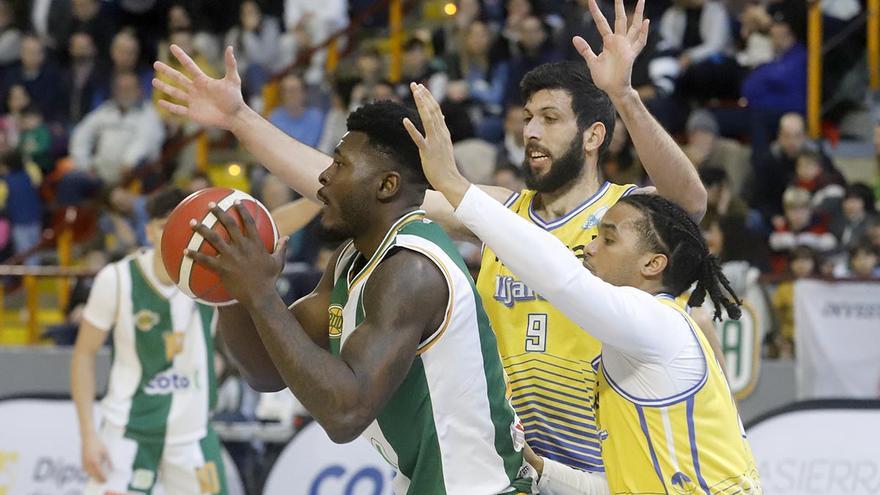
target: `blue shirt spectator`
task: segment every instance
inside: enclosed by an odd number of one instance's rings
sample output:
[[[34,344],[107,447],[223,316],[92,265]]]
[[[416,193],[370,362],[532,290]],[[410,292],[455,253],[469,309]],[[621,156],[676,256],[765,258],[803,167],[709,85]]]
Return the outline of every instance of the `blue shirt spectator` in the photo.
[[[318,145],[323,131],[324,113],[319,109],[306,106],[304,82],[297,74],[286,75],[280,82],[279,87],[281,106],[272,112],[269,118],[270,122],[290,136],[307,145],[313,147]]]
[[[771,28],[771,38],[776,56],[774,60],[758,67],[743,82],[742,95],[748,99],[750,107],[763,110],[804,113],[806,109],[807,79],[807,52],[805,46],[798,42],[789,25],[783,22],[775,22]]]

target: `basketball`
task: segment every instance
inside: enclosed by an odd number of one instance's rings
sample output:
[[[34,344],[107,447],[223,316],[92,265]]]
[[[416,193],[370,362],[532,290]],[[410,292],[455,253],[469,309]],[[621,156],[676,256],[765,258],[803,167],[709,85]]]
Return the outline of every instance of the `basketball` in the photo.
[[[217,254],[213,246],[190,227],[190,221],[194,219],[221,235],[226,240],[230,239],[226,230],[210,210],[209,204],[213,202],[230,215],[243,231],[243,223],[233,204],[238,200],[253,217],[260,237],[267,252],[273,252],[278,239],[278,230],[270,214],[264,205],[248,194],[232,188],[212,187],[197,191],[186,198],[176,207],[168,217],[161,241],[162,259],[167,272],[172,279],[182,291],[197,301],[214,306],[230,305],[236,302],[228,293],[218,275],[184,255],[185,249],[213,256]]]

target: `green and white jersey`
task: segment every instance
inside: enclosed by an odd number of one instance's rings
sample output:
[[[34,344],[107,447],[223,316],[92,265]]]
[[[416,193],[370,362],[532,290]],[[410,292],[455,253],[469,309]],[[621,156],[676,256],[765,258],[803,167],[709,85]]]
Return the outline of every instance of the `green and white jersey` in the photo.
[[[97,275],[84,312],[84,318],[99,329],[113,331],[111,370],[107,393],[101,403],[103,420],[125,430],[125,436],[141,442],[179,443],[196,441],[206,435],[209,414],[216,400],[216,387],[213,363],[214,348],[213,337],[216,326],[216,313],[212,307],[197,303],[173,286],[159,284],[153,269],[154,250],[144,250],[105,267]]]
[[[394,493],[423,495],[446,494],[486,495],[530,491],[531,480],[518,478],[523,462],[519,442],[521,428],[506,398],[506,385],[494,335],[464,261],[442,229],[424,218],[424,212],[415,211],[397,221],[371,259],[365,261],[351,243],[344,249],[335,267],[335,281],[330,308],[330,351],[338,355],[348,339],[365,319],[364,291],[371,274],[391,250],[404,248],[423,254],[439,267],[447,282],[449,294],[446,316],[439,328],[419,345],[416,357],[406,377],[374,422],[362,434],[399,473],[394,479]],[[401,307],[399,311],[416,311],[420,309]],[[382,290],[372,285],[370,290]]]

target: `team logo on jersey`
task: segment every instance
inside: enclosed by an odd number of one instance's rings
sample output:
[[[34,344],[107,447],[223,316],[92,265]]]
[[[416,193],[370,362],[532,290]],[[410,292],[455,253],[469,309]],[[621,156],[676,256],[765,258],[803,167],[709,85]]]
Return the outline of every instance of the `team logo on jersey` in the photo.
[[[590,215],[585,222],[582,227],[585,230],[589,230],[598,226],[601,220],[610,208],[607,206],[603,206]]]
[[[142,309],[135,314],[134,322],[137,329],[145,332],[150,331],[155,325],[159,323],[160,319],[159,315],[152,311],[146,309]]]
[[[181,332],[164,332],[163,337],[165,347],[166,359],[169,361],[173,360],[175,356],[183,352],[185,334]]]
[[[727,365],[726,376],[731,390],[737,400],[743,399],[749,396],[755,387],[759,378],[760,371],[761,327],[755,309],[745,300],[742,307],[742,315],[738,321],[726,317],[721,321],[715,323],[715,328],[718,335]]]
[[[671,481],[673,487],[676,493],[682,495],[690,495],[696,492],[696,485],[687,475],[681,472],[677,472],[672,476]]]
[[[154,471],[146,469],[136,469],[132,476],[131,487],[137,490],[148,490],[152,487],[155,480],[155,475]]]
[[[343,307],[337,304],[333,304],[328,307],[329,319],[329,334],[331,338],[338,338],[342,335],[343,319]]]
[[[185,375],[169,370],[169,371],[157,374],[144,385],[144,392],[148,395],[164,395],[189,389],[193,382],[190,378]]]
[[[196,474],[199,485],[199,492],[202,494],[216,494],[221,492],[221,485],[216,465],[213,461],[209,461],[202,467],[196,469]]]
[[[497,275],[495,292],[492,298],[510,308],[519,302],[539,300],[545,300],[537,294],[524,283],[510,276]]]

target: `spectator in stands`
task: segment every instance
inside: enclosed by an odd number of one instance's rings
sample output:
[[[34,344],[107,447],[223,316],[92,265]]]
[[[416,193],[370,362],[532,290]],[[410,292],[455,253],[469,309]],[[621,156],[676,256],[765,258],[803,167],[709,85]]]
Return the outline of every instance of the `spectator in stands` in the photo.
[[[128,178],[135,168],[159,157],[164,137],[164,129],[158,114],[151,104],[144,100],[137,76],[133,72],[115,75],[113,83],[113,99],[104,103],[84,118],[73,131],[70,143],[70,152],[77,170],[65,176],[59,188],[66,182],[65,192],[72,194],[66,198],[68,204],[77,202],[101,185],[111,187]],[[59,190],[59,199],[63,196]]]
[[[26,163],[30,162],[38,166],[43,175],[49,174],[54,168],[51,153],[51,142],[52,138],[50,130],[44,122],[40,110],[34,105],[29,105],[22,112],[20,143],[20,148]]]
[[[15,254],[19,255],[31,249],[40,242],[42,234],[42,223],[43,205],[31,176],[26,169],[22,154],[17,150],[11,150],[0,155],[0,177],[6,183],[8,194],[6,201],[6,214],[11,225],[11,231]],[[29,265],[35,265],[39,262],[37,256],[30,255],[23,263]]]
[[[387,80],[382,80],[374,86],[366,101],[367,102],[385,101],[385,100],[398,102],[402,101],[394,85]]]
[[[735,196],[742,195],[743,187],[751,173],[749,149],[736,141],[719,136],[719,129],[718,124],[714,117],[709,111],[701,109],[692,112],[687,122],[687,144],[683,148],[684,152],[697,168],[712,167],[723,169],[726,174],[730,189]]]
[[[205,57],[211,65],[215,66],[222,63],[222,51],[219,38],[214,34],[202,28],[194,17],[187,3],[183,2],[174,4],[168,9],[167,20],[167,30],[166,34],[169,38],[172,33],[180,31],[187,31],[192,32],[192,45],[195,51]]]
[[[66,114],[65,90],[59,82],[63,79],[55,64],[47,60],[45,48],[41,40],[34,35],[28,34],[23,37],[21,42],[20,63],[8,71],[4,87],[8,88],[17,84],[23,85],[31,96],[40,95],[33,102],[38,105],[46,118],[50,120],[61,120]]]
[[[69,0],[70,11],[60,12],[58,16],[54,18],[50,13],[49,24],[49,35],[56,41],[55,48],[61,48],[69,45],[71,35],[76,32],[88,32],[92,37],[102,57],[106,57],[111,40],[118,30],[118,22],[112,3],[95,0]]]
[[[20,55],[21,32],[15,25],[14,12],[8,0],[2,0],[0,3],[0,71],[11,65],[19,59]]]
[[[321,110],[307,105],[305,83],[299,74],[288,74],[281,79],[279,86],[281,105],[270,114],[269,121],[290,136],[311,147],[316,147],[320,139],[323,128],[324,115]]]
[[[97,91],[106,85],[105,80],[108,74],[108,69],[98,57],[98,52],[93,39],[88,32],[82,31],[71,34],[69,49],[70,63],[66,78],[65,84],[69,92],[69,106],[67,114],[67,121],[74,124],[80,121],[83,116],[93,109]]]
[[[535,17],[540,19],[535,11],[534,3],[530,0],[506,0],[505,5],[506,9],[503,27],[501,31],[503,38],[507,40],[511,52],[516,52],[519,48],[518,44],[522,41],[523,31],[523,25],[529,17]]]
[[[263,14],[262,9],[255,0],[246,0],[240,4],[239,23],[227,32],[224,45],[234,47],[239,70],[244,77],[243,81],[244,91],[247,96],[251,97],[259,95],[263,86],[276,71],[282,68],[278,67],[281,32],[280,22],[277,18]]]
[[[823,169],[822,163],[823,157],[817,151],[805,150],[798,155],[795,168],[795,176],[791,185],[807,190],[812,194],[812,204],[818,209],[826,211],[836,208],[845,192],[844,189],[833,175]]]
[[[452,80],[447,87],[447,101],[463,104],[467,108],[476,128],[477,137],[489,141],[498,142],[502,135],[502,105],[509,75],[509,64],[498,56],[497,49],[493,54],[494,37],[486,24],[480,21],[475,21],[464,30],[463,41],[457,54],[449,63],[449,76]]]
[[[505,188],[512,191],[520,191],[526,188],[522,170],[514,165],[507,164],[496,167],[493,181],[494,185]]]
[[[849,250],[850,260],[850,270],[849,275],[854,278],[866,280],[880,279],[880,250],[866,239],[857,243]]]
[[[772,24],[772,18],[763,5],[757,4],[752,4],[745,7],[740,18],[740,36],[743,47],[737,54],[737,61],[742,66],[750,69],[772,61],[774,54],[773,44],[769,36],[770,28]]]
[[[762,155],[754,156],[759,150],[753,147],[753,162],[755,183],[753,189],[752,205],[760,210],[768,219],[780,212],[780,200],[785,189],[795,176],[797,159],[804,150],[820,151],[817,145],[807,138],[805,120],[800,114],[787,113],[779,121],[777,138],[768,151]],[[833,175],[839,177],[839,173],[835,169],[830,159],[822,154],[823,169]]]
[[[102,208],[99,224],[108,251],[120,256],[125,256],[140,247],[151,246],[146,234],[146,226],[149,220],[146,208],[146,197],[132,192],[123,186],[117,185],[107,191],[103,203],[106,208]]]
[[[804,114],[806,109],[806,98],[807,60],[806,47],[796,38],[792,25],[783,17],[775,16],[770,31],[770,37],[773,45],[774,55],[773,60],[756,68],[743,82],[742,95],[747,99],[750,116],[750,136],[754,154],[759,156],[767,150],[770,139],[779,120],[783,115],[790,112]]]
[[[508,83],[505,93],[505,103],[521,103],[519,84],[527,72],[542,64],[562,60],[563,56],[552,44],[548,34],[547,27],[542,20],[535,16],[528,16],[520,24],[519,48],[518,53],[511,58],[510,67],[510,74],[508,78]]]
[[[640,160],[633,148],[628,129],[618,115],[615,121],[615,125],[608,148],[600,164],[601,171],[606,179],[616,184],[643,184],[646,178],[646,174]]]
[[[351,103],[350,96],[352,92],[352,80],[337,80],[333,85],[333,92],[331,96],[331,106],[324,119],[323,127],[320,140],[317,147],[319,150],[328,155],[332,155],[336,146],[347,131],[346,123]]]
[[[133,73],[137,75],[141,90],[145,98],[149,98],[152,93],[152,83],[153,71],[151,67],[141,63],[140,59],[141,51],[141,44],[134,32],[125,28],[113,37],[110,47],[110,56],[112,64],[111,73],[105,78],[104,83],[96,92],[92,104],[92,109],[105,102],[111,97],[113,80],[116,75],[124,73]]]
[[[283,38],[282,43],[287,44],[281,49],[285,53],[283,57],[285,66],[295,59],[295,53],[323,43],[335,33],[345,28],[348,24],[348,0],[284,0],[284,24],[288,32]],[[305,79],[312,84],[319,84],[323,75],[323,68],[326,57],[326,50],[320,50],[312,56],[310,66],[306,73]]]
[[[877,164],[875,175],[875,183],[874,188],[875,192],[875,196],[880,197],[880,121],[874,126],[873,140],[875,153]]]
[[[677,58],[679,78],[676,88],[679,94],[686,99],[705,100],[711,98],[737,98],[741,71],[739,65],[728,54],[731,41],[729,16],[723,3],[713,0],[676,0],[660,19],[660,40],[659,49],[663,52]]]
[[[778,331],[771,340],[771,357],[784,358],[792,358],[794,354],[795,325],[794,318],[794,285],[797,280],[815,276],[817,263],[815,252],[807,246],[798,246],[792,251],[788,269],[791,278],[780,283],[773,295],[772,301],[779,327]]]
[[[352,111],[360,106],[367,101],[375,86],[384,80],[384,68],[381,55],[375,47],[364,48],[359,52],[355,62],[356,73],[355,84],[351,92],[351,97],[350,108]]]
[[[11,147],[17,146],[19,141],[19,134],[21,125],[22,111],[32,104],[32,99],[28,91],[23,84],[15,84],[9,88],[6,97],[5,113],[0,119],[0,132],[4,137],[4,144]]]
[[[830,230],[837,238],[841,247],[849,247],[856,241],[866,237],[869,226],[877,220],[874,193],[870,187],[862,183],[856,183],[848,186],[842,202],[840,212],[831,220]]]
[[[501,168],[505,166],[511,166],[519,170],[522,169],[525,156],[525,146],[523,130],[524,126],[524,115],[522,106],[518,104],[509,104],[506,108],[504,123],[504,137],[502,142],[498,146],[496,157],[496,168]],[[516,191],[520,189],[510,189]]]
[[[555,44],[560,47],[565,47],[563,51],[566,59],[576,60],[579,55],[571,41],[574,36],[580,36],[584,38],[595,52],[599,53],[603,47],[603,41],[589,11],[589,0],[575,0],[566,4],[562,11],[564,23],[555,40]],[[598,0],[597,4],[606,18],[611,18],[614,11],[613,1],[605,0]],[[630,7],[634,2],[629,1],[626,7]],[[631,19],[631,12],[627,12],[627,18]]]
[[[713,222],[723,218],[729,218],[740,223],[754,231],[759,230],[750,216],[750,212],[746,202],[734,192],[728,176],[724,169],[712,166],[705,166],[699,169],[700,177],[707,191],[707,208],[706,213],[701,222],[701,226],[705,228]]]
[[[778,216],[773,219],[774,230],[769,237],[769,245],[772,252],[771,269],[776,273],[783,273],[790,253],[795,247],[804,245],[809,247],[819,254],[829,253],[837,246],[837,239],[828,231],[827,222],[821,215],[815,213],[811,205],[811,194],[802,188],[790,187],[785,192],[783,196],[784,216]]]
[[[394,89],[401,101],[413,101],[409,83],[414,82],[425,85],[433,94],[445,96],[448,77],[434,62],[430,53],[431,49],[428,43],[417,37],[413,37],[405,43],[402,65],[402,75],[400,83]]]

